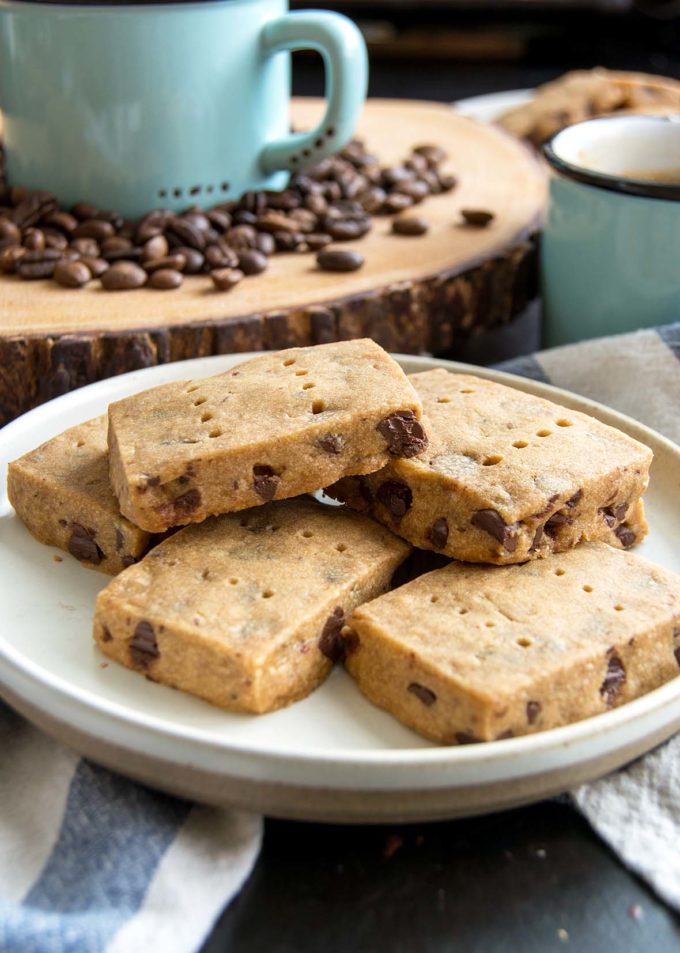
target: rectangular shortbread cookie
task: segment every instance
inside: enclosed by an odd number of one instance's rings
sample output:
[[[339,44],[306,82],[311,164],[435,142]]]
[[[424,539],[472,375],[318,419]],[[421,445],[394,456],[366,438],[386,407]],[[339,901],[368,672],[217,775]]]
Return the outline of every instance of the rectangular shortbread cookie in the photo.
[[[173,525],[199,522],[210,515],[235,511],[316,490],[348,474],[363,474],[379,469],[393,456],[409,456],[425,448],[427,440],[420,422],[421,402],[402,370],[378,345],[369,340],[357,340],[262,355],[212,378],[170,383],[114,403],[109,407],[109,445],[112,483],[124,515],[149,531],[161,532]]]
[[[152,537],[122,516],[110,485],[107,446],[107,418],[102,416],[71,428],[11,463],[8,470],[8,496],[18,516],[40,542],[66,550],[84,565],[114,575],[141,557],[151,545]]]
[[[519,562],[566,550],[585,540],[611,538],[611,530],[625,549],[639,540],[629,521],[636,502],[647,487],[652,452],[639,442],[589,416],[495,382],[438,369],[409,376],[423,402],[424,421],[430,441],[425,451],[409,459],[393,459],[380,471],[363,477],[344,479],[326,492],[363,512],[367,512],[418,547],[433,549],[460,560],[499,564]]]
[[[323,505],[308,497],[211,519],[180,531],[153,549],[146,558],[117,577],[98,595],[93,635],[105,654],[156,681],[198,695],[214,704],[234,711],[267,712],[306,696],[324,680],[345,644],[340,635],[346,614],[362,602],[373,598],[387,588],[395,568],[407,557],[411,547],[377,524],[351,511]]]
[[[545,730],[586,718],[632,700],[680,674],[680,577],[633,554],[598,543],[586,543],[573,550],[519,566],[489,567],[451,563],[356,609],[349,621],[346,664],[364,695],[426,737],[443,744],[493,740]]]

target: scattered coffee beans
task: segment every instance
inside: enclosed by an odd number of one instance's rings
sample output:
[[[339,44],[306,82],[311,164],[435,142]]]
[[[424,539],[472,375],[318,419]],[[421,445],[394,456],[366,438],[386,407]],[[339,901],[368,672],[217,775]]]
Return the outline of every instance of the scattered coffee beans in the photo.
[[[428,222],[424,218],[413,216],[402,216],[395,217],[392,223],[392,230],[395,234],[407,236],[420,236],[426,233],[429,228]]]
[[[120,214],[81,201],[69,210],[58,209],[55,197],[48,193],[4,185],[0,166],[0,273],[16,274],[25,279],[52,278],[64,287],[79,288],[95,277],[106,290],[127,290],[147,285],[164,291],[181,286],[184,275],[209,274],[217,289],[229,290],[245,276],[259,275],[267,268],[269,256],[278,253],[316,253],[319,266],[325,270],[354,271],[365,263],[359,252],[326,247],[334,243],[356,241],[370,231],[374,216],[398,214],[422,202],[428,196],[448,191],[456,186],[456,177],[440,168],[446,154],[435,144],[418,145],[401,164],[385,167],[355,139],[336,155],[322,160],[304,173],[293,175],[286,190],[249,192],[236,201],[224,201],[208,211],[193,205],[179,214],[167,209],[153,209],[137,222],[125,221]],[[395,218],[392,228],[397,235],[422,235],[427,231],[427,221],[411,215]],[[468,209],[461,214],[467,223],[481,228],[493,219],[492,213]]]
[[[357,270],[363,266],[365,259],[360,253],[354,251],[346,250],[328,249],[318,253],[317,258],[317,262],[321,270],[337,272],[351,272]]]
[[[482,228],[486,227],[491,223],[494,218],[494,213],[487,210],[477,209],[461,209],[461,215],[465,224],[473,227]]]

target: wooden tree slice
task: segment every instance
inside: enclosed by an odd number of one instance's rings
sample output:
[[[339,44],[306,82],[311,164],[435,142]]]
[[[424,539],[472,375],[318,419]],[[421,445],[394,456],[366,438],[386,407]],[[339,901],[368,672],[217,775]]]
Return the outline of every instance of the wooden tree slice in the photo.
[[[377,218],[370,234],[343,247],[359,249],[367,261],[362,269],[349,275],[321,272],[311,254],[276,255],[265,274],[245,280],[230,292],[215,292],[208,276],[187,277],[181,289],[165,293],[148,289],[110,293],[93,284],[81,290],[64,289],[50,281],[27,282],[15,277],[0,278],[0,423],[5,423],[36,404],[95,380],[153,364],[205,355],[324,342],[369,335],[391,351],[453,353],[460,336],[510,320],[534,293],[534,234],[540,222],[545,200],[545,172],[525,147],[494,128],[475,124],[444,105],[396,100],[373,100],[367,104],[357,133],[385,163],[402,162],[415,144],[440,144],[451,156],[446,168],[457,175],[460,183],[452,192],[428,198],[416,210],[430,222],[430,232],[418,238],[392,235],[390,218]],[[460,208],[485,208],[496,213],[491,227],[480,229],[460,226]],[[319,112],[318,100],[296,100],[292,118],[298,129],[313,124]]]

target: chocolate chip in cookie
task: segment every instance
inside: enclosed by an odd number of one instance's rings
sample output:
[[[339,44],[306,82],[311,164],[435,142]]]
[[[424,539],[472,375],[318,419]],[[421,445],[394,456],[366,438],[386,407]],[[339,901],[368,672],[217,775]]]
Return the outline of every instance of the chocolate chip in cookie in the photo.
[[[378,424],[376,429],[387,441],[389,453],[394,456],[410,458],[423,452],[427,446],[428,440],[422,425],[417,419],[413,411],[409,410],[395,413],[385,418]]]

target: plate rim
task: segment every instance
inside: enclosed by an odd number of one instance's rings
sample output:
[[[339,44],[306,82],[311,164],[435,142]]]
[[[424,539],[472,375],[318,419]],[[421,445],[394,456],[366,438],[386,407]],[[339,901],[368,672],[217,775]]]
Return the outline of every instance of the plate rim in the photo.
[[[130,710],[120,703],[107,700],[71,684],[67,679],[44,670],[13,647],[0,630],[0,696],[3,683],[34,704],[34,700],[21,690],[22,679],[38,689],[43,685],[62,705],[71,706],[111,721],[113,733],[119,728],[128,734],[124,745],[139,753],[148,753],[142,735],[134,736],[141,729],[147,736],[167,742],[191,743],[208,752],[287,763],[343,766],[362,765],[377,768],[449,767],[507,763],[521,756],[537,757],[557,748],[567,748],[609,733],[650,716],[675,703],[680,706],[680,676],[622,706],[574,723],[534,734],[476,745],[385,749],[337,748],[328,753],[322,747],[305,750],[218,738],[199,729],[165,723],[160,717]],[[421,365],[423,370],[439,366],[456,373],[469,373],[543,396],[597,417],[599,412],[629,432],[634,431],[637,439],[649,439],[663,446],[680,463],[680,447],[657,431],[605,405],[550,384],[499,370],[419,355],[392,354],[398,362]],[[259,351],[203,357],[140,369],[90,384],[40,405],[4,427],[0,434],[0,461],[10,460],[5,448],[32,427],[33,421],[59,417],[59,411],[81,407],[86,410],[90,394],[110,390],[124,390],[127,383],[140,378],[144,381],[159,374],[159,368],[170,368],[175,379],[183,379],[182,368],[211,368],[218,365],[226,367],[266,352]],[[42,707],[44,714],[55,718],[53,709]],[[2,500],[6,501],[6,490],[1,488]],[[190,370],[187,376],[198,376]]]

